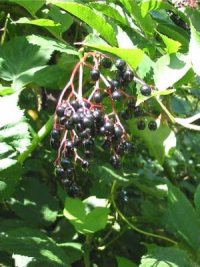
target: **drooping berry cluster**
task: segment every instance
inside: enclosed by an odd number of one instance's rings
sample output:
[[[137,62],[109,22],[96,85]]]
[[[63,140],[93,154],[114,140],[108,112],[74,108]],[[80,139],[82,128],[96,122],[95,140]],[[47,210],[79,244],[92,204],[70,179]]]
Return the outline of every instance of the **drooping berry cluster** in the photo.
[[[120,59],[116,60],[114,65],[110,58],[102,54],[93,52],[89,52],[77,63],[72,73],[70,80],[64,89],[59,99],[55,114],[54,127],[51,134],[51,146],[58,151],[58,156],[55,162],[56,168],[56,175],[61,178],[62,182],[75,194],[79,191],[75,183],[75,167],[79,165],[82,169],[87,170],[89,166],[89,159],[94,151],[96,142],[101,141],[103,149],[109,151],[111,155],[110,160],[111,165],[115,168],[120,168],[120,159],[124,153],[130,152],[132,146],[129,137],[119,118],[128,119],[132,109],[135,114],[140,112],[139,107],[135,107],[135,101],[134,97],[127,93],[125,89],[127,85],[134,84],[137,79],[131,69],[127,66],[126,62]],[[83,97],[83,67],[90,68],[90,80],[92,84],[91,94],[87,97]],[[122,111],[119,116],[115,103],[122,100],[128,104],[127,110]],[[151,87],[143,83],[139,92],[145,96],[151,96]],[[101,72],[101,68],[109,69],[112,67],[115,71],[115,76],[106,78]],[[154,130],[157,126],[153,120],[149,125],[149,129]],[[107,105],[104,105],[104,101],[108,101],[108,99],[111,112],[107,112]],[[78,75],[78,81],[76,85],[75,78]],[[140,129],[144,128],[140,121]],[[93,64],[90,63],[91,57],[93,60]]]

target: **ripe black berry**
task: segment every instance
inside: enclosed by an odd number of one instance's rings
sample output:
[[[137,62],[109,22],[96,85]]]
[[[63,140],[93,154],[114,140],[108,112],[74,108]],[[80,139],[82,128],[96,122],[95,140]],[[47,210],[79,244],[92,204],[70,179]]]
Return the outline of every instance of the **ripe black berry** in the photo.
[[[77,100],[72,100],[70,103],[72,107],[76,110],[78,110],[81,106]]]
[[[66,119],[66,117],[64,116],[60,118],[59,121],[60,126],[61,125],[65,125]]]
[[[93,115],[94,119],[99,120],[97,119],[101,118],[101,114],[102,115],[100,110],[94,110]]]
[[[71,179],[74,177],[74,168],[68,168],[66,171],[66,178]]]
[[[102,66],[105,68],[110,68],[112,65],[112,61],[108,58],[103,58],[101,62]]]
[[[89,116],[85,116],[83,119],[82,124],[84,127],[85,128],[91,128],[93,124],[93,119],[90,117]]]
[[[115,168],[119,168],[120,166],[120,161],[118,156],[117,155],[113,155],[112,157],[111,155],[110,161],[111,165]]]
[[[145,122],[142,120],[141,120],[137,122],[137,126],[138,130],[144,130],[146,126]]]
[[[93,96],[93,99],[97,104],[102,102],[102,96],[100,92],[101,91],[96,91]]]
[[[83,169],[87,170],[89,166],[89,162],[85,160],[81,162],[81,166]]]
[[[134,115],[135,117],[139,117],[143,115],[143,110],[138,106],[134,108]]]
[[[50,144],[53,149],[57,150],[60,146],[60,142],[52,138],[50,140]]]
[[[127,103],[128,107],[128,108],[133,109],[135,108],[135,101],[133,99],[129,99]]]
[[[66,149],[69,150],[73,150],[74,147],[72,141],[68,140],[67,139],[66,145]]]
[[[141,86],[140,91],[142,95],[146,96],[150,96],[151,94],[151,87],[145,84]]]
[[[72,116],[72,120],[74,124],[78,124],[81,120],[81,118],[79,114],[78,113],[74,113]]]
[[[104,125],[105,132],[108,133],[112,133],[114,130],[114,123],[113,125],[112,121],[106,121]]]
[[[71,184],[69,188],[69,192],[68,192],[70,196],[76,196],[80,193],[80,189],[77,185],[73,183],[74,184]]]
[[[123,131],[121,127],[117,125],[114,127],[114,131],[115,137],[119,138],[123,135]]]
[[[113,92],[112,95],[112,99],[115,101],[119,101],[121,97],[122,96],[120,91],[118,90],[117,90]]]
[[[130,114],[128,109],[124,110],[122,110],[120,114],[122,118],[122,119],[126,120],[130,119]]]
[[[94,140],[92,139],[85,139],[83,142],[83,144],[85,148],[85,149],[90,150],[92,147],[93,149],[94,144]]]
[[[133,72],[131,70],[127,69],[123,74],[123,80],[129,82],[131,82],[133,80],[134,76]]]
[[[52,140],[53,139],[57,141],[60,140],[60,133],[57,129],[53,129],[51,133]]]
[[[157,125],[156,121],[150,121],[148,124],[148,126],[149,130],[154,131],[157,129]]]
[[[65,108],[66,107],[60,106],[56,109],[56,114],[59,118],[60,117],[64,116]]]
[[[111,81],[110,82],[110,88],[112,92],[115,90],[119,89],[120,85],[120,84],[118,80],[113,80]]]
[[[58,166],[55,170],[55,173],[58,178],[64,178],[65,174],[65,172],[63,168],[59,167]]]
[[[67,130],[72,130],[73,128],[73,121],[72,120],[68,120],[67,122],[66,120],[65,127]]]
[[[62,158],[61,161],[61,165],[64,170],[66,170],[71,167],[71,163],[69,159],[67,158]]]
[[[100,76],[100,72],[98,70],[94,69],[90,71],[90,75],[92,80],[95,81],[99,80]]]
[[[126,62],[125,61],[121,59],[117,59],[115,63],[116,68],[120,70],[123,70],[125,68],[126,64]]]

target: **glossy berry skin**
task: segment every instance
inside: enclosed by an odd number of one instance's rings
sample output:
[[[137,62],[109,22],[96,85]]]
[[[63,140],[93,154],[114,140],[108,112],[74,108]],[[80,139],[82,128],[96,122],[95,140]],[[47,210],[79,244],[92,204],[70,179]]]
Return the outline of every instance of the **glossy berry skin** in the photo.
[[[129,82],[131,82],[133,80],[134,76],[133,72],[131,70],[127,69],[123,74],[123,80]]]
[[[94,69],[90,71],[90,75],[92,80],[95,81],[99,80],[100,76],[100,72],[97,70]]]
[[[93,96],[93,100],[98,104],[102,102],[102,96],[100,92],[101,91],[96,91]]]
[[[80,123],[81,119],[80,115],[78,113],[74,113],[72,116],[72,121],[75,125],[76,124]]]
[[[138,105],[136,108],[135,106],[133,113],[134,111],[134,116],[137,117],[141,117],[143,115],[143,111]]]
[[[121,127],[117,125],[114,127],[114,134],[116,138],[120,138],[123,134],[123,131]]]
[[[81,106],[77,100],[72,100],[70,103],[72,107],[76,110],[78,110]]]
[[[82,124],[84,128],[91,128],[93,124],[93,122],[92,118],[88,117],[90,116],[86,117],[86,115],[83,119]]]
[[[145,84],[141,86],[140,91],[142,95],[146,96],[150,96],[151,94],[151,87]]]
[[[120,91],[118,90],[117,90],[113,92],[112,95],[112,99],[115,101],[119,101],[120,100],[122,95]]]
[[[120,162],[119,158],[115,155],[114,155],[112,156],[111,156],[110,160],[110,164],[116,169],[120,167]]]
[[[120,85],[119,81],[117,80],[112,80],[110,83],[110,88],[112,92],[115,90],[119,89]]]
[[[80,188],[74,183],[72,184],[71,184],[69,188],[69,192],[68,192],[70,196],[77,196],[80,192]]]
[[[89,162],[86,160],[85,160],[81,162],[81,167],[85,170],[87,170],[89,166]]]
[[[61,165],[64,170],[66,170],[71,167],[71,163],[69,159],[67,158],[62,158],[61,161]]]
[[[94,119],[96,120],[100,119],[102,114],[100,110],[94,110],[93,115]]]
[[[72,120],[68,120],[67,122],[66,120],[65,127],[67,130],[72,130],[73,128],[73,124]]]
[[[145,122],[142,120],[141,120],[137,122],[137,129],[140,130],[144,130],[146,126]]]
[[[107,69],[111,67],[112,65],[112,61],[108,58],[103,58],[101,61],[102,66]]]
[[[105,132],[108,133],[112,133],[114,130],[114,124],[110,121],[106,121],[104,125]]]
[[[64,116],[65,108],[66,107],[60,106],[56,109],[56,114],[59,118],[60,117]]]
[[[71,179],[74,177],[74,168],[68,168],[66,171],[66,178]]]
[[[60,140],[60,133],[57,129],[53,129],[51,133],[52,140],[53,139],[57,141]]]
[[[150,121],[148,124],[148,126],[149,130],[154,131],[157,129],[157,125],[156,121]]]
[[[66,121],[66,117],[64,116],[59,119],[59,124],[64,126]]]
[[[125,61],[121,59],[117,59],[115,63],[116,68],[120,70],[123,70],[125,68],[126,64],[126,62]]]
[[[73,150],[74,146],[72,141],[68,140],[66,143],[66,149],[69,150]]]
[[[58,178],[64,178],[65,176],[65,172],[63,168],[59,167],[58,166],[55,170],[55,173]]]
[[[92,139],[87,139],[83,141],[83,146],[84,144],[85,149],[89,150],[93,148],[94,146],[94,140]]]

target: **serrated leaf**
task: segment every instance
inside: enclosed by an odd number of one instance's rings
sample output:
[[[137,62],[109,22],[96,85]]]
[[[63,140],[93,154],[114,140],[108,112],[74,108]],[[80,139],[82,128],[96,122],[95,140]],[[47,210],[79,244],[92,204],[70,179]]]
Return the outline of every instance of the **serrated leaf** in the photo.
[[[196,74],[200,75],[200,68],[199,59],[197,55],[199,55],[200,53],[200,33],[196,30],[192,24],[191,25],[191,34],[189,48],[189,55],[192,65],[193,69]]]
[[[27,1],[21,0],[10,0],[8,1],[13,2],[17,4],[18,4],[26,9],[29,13],[33,15],[45,4],[45,0],[36,0],[38,1],[32,0]]]
[[[115,33],[112,27],[102,16],[103,15],[99,15],[87,6],[76,2],[57,2],[53,4],[63,9],[82,20],[92,28],[98,31],[105,40],[112,45],[116,45],[116,42]]]
[[[154,70],[154,78],[156,86],[159,90],[164,90],[171,86],[177,82],[188,72],[191,67],[190,61],[188,56],[186,55],[180,54],[179,53],[175,54],[165,55],[158,59],[158,60],[155,65]]]
[[[137,265],[128,259],[126,258],[117,256],[116,258],[117,260],[118,267],[137,267]]]
[[[52,223],[56,220],[59,208],[58,203],[51,195],[49,191],[47,186],[35,179],[29,179],[22,182],[16,191],[13,197],[9,201],[11,209],[21,218],[25,221],[30,225],[48,225]]]
[[[97,10],[105,15],[110,17],[123,24],[128,26],[130,24],[128,23],[123,10],[120,9],[120,6],[116,6],[116,4],[114,8],[113,6],[107,4],[105,1],[100,1],[102,2],[91,2],[90,1],[89,6]],[[119,14],[119,8],[121,12]]]
[[[176,248],[170,247],[165,247],[149,246],[148,253],[147,255],[142,256],[141,263],[138,267],[148,267],[152,266],[161,267],[188,267],[192,267],[189,257],[185,251]]]
[[[94,40],[93,37],[89,36],[86,38],[82,44],[105,52],[111,53],[123,59],[135,70],[138,66],[142,60],[144,56],[144,52],[141,50],[137,48],[127,49],[127,48],[125,49],[103,45],[104,44],[96,44],[95,38]]]
[[[57,246],[55,242],[42,232],[36,229],[21,226],[16,227],[13,220],[4,220],[4,222],[1,222],[0,229],[0,250],[5,251],[16,254],[32,257],[36,258],[39,262],[41,261],[45,263],[50,263],[55,265],[53,266],[61,266],[65,267],[69,266],[69,259],[61,248]]]
[[[137,1],[135,0],[130,1],[128,0],[120,0],[120,1],[123,5],[129,12],[130,14],[136,22],[139,25],[146,35],[152,35],[154,31],[155,25],[154,26],[154,22],[152,19],[149,15],[146,15],[144,18],[141,13],[141,9],[138,5]]]
[[[59,27],[60,25],[60,24],[53,21],[54,20],[46,19],[37,19],[31,20],[26,17],[23,17],[18,20],[14,22],[16,23],[25,24],[27,24],[34,25],[44,27]]]
[[[36,35],[29,35],[31,36],[27,36],[27,39],[30,44],[36,45],[42,48],[42,49],[46,49],[53,52],[54,51],[60,51],[60,52],[74,55],[78,55],[78,51],[73,47],[67,44],[49,37],[47,37]]]
[[[1,79],[8,81],[12,81],[12,88],[16,90],[20,89],[25,85],[31,82],[33,76],[35,72],[43,68],[49,59],[51,55],[52,51],[47,48],[42,48],[38,46],[28,43],[25,37],[15,37],[10,41],[6,43],[1,47],[0,56],[0,75]]]
[[[170,54],[178,52],[179,48],[181,47],[181,43],[170,38],[165,35],[164,35],[160,33],[159,34],[163,41],[166,47],[166,51],[169,55]]]
[[[194,250],[199,251],[200,245],[200,222],[196,212],[192,205],[182,192],[176,187],[170,184],[168,186],[169,190],[168,191],[168,206],[171,217],[177,233],[181,238],[185,240],[189,246],[194,249]]]
[[[23,111],[17,105],[18,98],[18,94],[11,94],[13,95],[5,96],[0,98],[0,104],[1,108],[0,115],[0,168],[0,201],[9,197],[13,193],[14,189],[20,178],[21,172],[21,168],[17,162],[16,157],[26,149],[30,143],[30,138],[28,130],[28,125],[25,120]]]
[[[129,126],[132,134],[137,136],[141,138],[144,142],[146,145],[148,149],[150,154],[158,160],[160,164],[163,164],[165,156],[169,155],[172,150],[176,147],[176,137],[174,133],[170,127],[166,125],[163,125],[158,119],[157,122],[158,127],[156,131],[150,131],[147,126],[146,129],[142,130],[142,131],[137,129],[137,120],[133,119],[129,121]],[[146,118],[146,124],[152,119],[150,118]]]

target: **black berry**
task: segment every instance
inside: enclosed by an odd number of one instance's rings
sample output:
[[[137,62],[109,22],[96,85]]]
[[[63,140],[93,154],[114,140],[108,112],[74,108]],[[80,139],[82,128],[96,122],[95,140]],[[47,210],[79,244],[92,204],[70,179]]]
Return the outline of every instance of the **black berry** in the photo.
[[[60,133],[57,129],[53,129],[51,133],[52,140],[53,139],[57,141],[60,140]]]
[[[59,178],[64,178],[65,174],[65,172],[63,168],[59,167],[57,167],[55,171],[56,176]]]
[[[108,58],[103,58],[101,62],[102,66],[105,68],[110,68],[112,65],[112,61]]]
[[[99,80],[100,76],[100,72],[97,70],[94,69],[90,71],[90,75],[92,80],[95,81]]]
[[[157,129],[157,125],[156,121],[150,121],[148,124],[148,126],[149,130],[154,131]]]
[[[100,92],[101,91],[96,91],[93,96],[93,99],[97,104],[102,102],[102,96]]]
[[[85,160],[81,162],[81,166],[83,169],[87,170],[89,166],[89,162]]]
[[[113,125],[112,121],[106,121],[104,125],[105,131],[107,133],[112,133],[114,130],[114,123]]]
[[[123,80],[129,82],[131,82],[133,80],[134,76],[133,72],[131,70],[127,69],[123,74]]]
[[[120,91],[118,90],[117,90],[113,92],[112,95],[112,99],[115,101],[119,101],[122,95]]]
[[[141,86],[140,91],[142,95],[146,96],[150,96],[151,94],[151,87],[145,84]]]
[[[117,138],[119,138],[123,135],[123,131],[121,127],[117,125],[114,127],[114,133]]]
[[[146,126],[145,122],[142,120],[141,120],[137,122],[137,126],[138,130],[144,130]]]
[[[71,167],[71,163],[69,159],[67,158],[62,158],[61,161],[61,165],[64,170],[66,170]]]
[[[115,65],[117,69],[122,70],[125,68],[126,64],[126,62],[125,61],[121,59],[117,59]]]
[[[66,107],[60,106],[56,109],[56,114],[59,118],[60,117],[64,116],[65,108]]]
[[[120,161],[118,156],[117,155],[113,155],[112,157],[111,155],[110,161],[111,165],[115,168],[119,168],[120,166]]]

